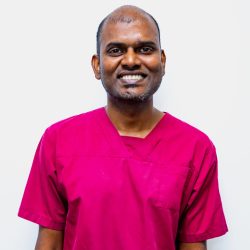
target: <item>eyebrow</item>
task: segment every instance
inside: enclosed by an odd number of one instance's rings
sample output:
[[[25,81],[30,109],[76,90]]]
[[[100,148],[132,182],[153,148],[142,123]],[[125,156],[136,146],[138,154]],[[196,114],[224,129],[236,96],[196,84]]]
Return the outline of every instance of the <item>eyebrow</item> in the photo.
[[[155,42],[149,41],[139,41],[135,43],[136,45],[136,47],[147,46],[157,47],[157,44]],[[115,42],[111,42],[106,45],[106,49],[113,47],[127,47],[127,44],[125,43],[117,42],[113,41]]]

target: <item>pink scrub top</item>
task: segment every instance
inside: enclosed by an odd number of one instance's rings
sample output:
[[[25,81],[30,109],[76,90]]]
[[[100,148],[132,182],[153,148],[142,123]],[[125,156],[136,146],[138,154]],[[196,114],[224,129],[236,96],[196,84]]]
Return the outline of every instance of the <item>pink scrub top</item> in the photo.
[[[44,227],[56,230],[64,230],[64,250],[176,250],[176,241],[189,242],[198,242],[222,235],[228,231],[224,216],[218,187],[216,151],[214,146],[208,137],[202,132],[167,113],[162,118],[146,138],[141,139],[132,137],[120,136],[108,117],[104,107],[59,122],[49,127],[42,137],[37,149],[18,215]]]

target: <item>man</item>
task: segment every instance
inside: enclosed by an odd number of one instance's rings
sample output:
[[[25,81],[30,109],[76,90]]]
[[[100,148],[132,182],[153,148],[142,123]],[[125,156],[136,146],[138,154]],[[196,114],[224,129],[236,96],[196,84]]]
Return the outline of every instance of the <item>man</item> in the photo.
[[[96,78],[100,79],[107,93],[107,106],[90,112],[72,117],[50,126],[45,132],[38,146],[19,212],[19,216],[39,224],[40,228],[36,246],[37,250],[63,249],[68,250],[177,250],[206,250],[206,240],[225,234],[227,230],[218,189],[216,152],[212,143],[205,134],[165,112],[158,111],[153,105],[153,95],[159,87],[165,72],[165,54],[160,45],[160,34],[158,25],[151,15],[134,6],[122,6],[106,17],[100,25],[97,34],[97,54],[92,57],[92,65]]]

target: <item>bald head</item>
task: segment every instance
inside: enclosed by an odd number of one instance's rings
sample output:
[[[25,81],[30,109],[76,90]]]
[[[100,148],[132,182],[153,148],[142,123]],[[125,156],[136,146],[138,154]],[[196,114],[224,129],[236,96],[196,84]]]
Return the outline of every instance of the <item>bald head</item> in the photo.
[[[101,37],[106,25],[110,23],[114,24],[119,23],[125,23],[129,24],[136,21],[152,22],[156,27],[158,33],[159,45],[160,43],[160,32],[158,24],[156,20],[150,14],[143,10],[135,6],[129,5],[125,5],[116,9],[103,19],[98,28],[96,38],[97,52],[98,56],[100,55],[100,51]]]

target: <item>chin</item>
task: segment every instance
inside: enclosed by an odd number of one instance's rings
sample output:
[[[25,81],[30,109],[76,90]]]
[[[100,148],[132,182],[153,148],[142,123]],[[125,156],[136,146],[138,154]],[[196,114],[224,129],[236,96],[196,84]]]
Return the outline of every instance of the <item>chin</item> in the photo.
[[[125,93],[121,94],[113,96],[117,101],[129,103],[142,103],[146,102],[152,98],[152,95],[146,94],[147,93],[139,94],[138,94]]]

